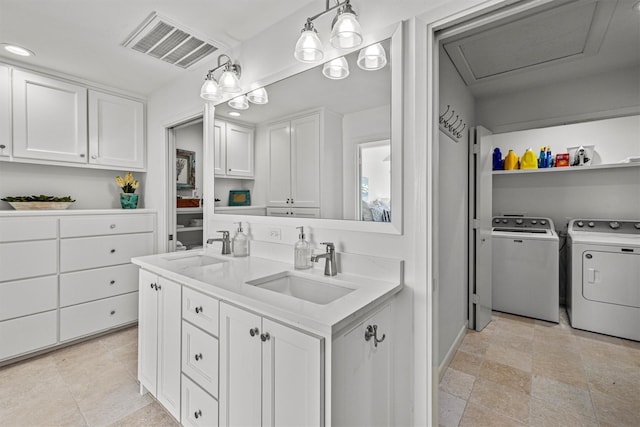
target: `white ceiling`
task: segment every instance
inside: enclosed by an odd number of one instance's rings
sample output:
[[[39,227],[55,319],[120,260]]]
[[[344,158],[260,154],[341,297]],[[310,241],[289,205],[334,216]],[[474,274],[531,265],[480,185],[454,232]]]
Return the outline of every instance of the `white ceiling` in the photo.
[[[34,51],[36,55],[24,60],[0,49],[0,57],[60,72],[135,93],[146,95],[170,81],[179,77],[185,70],[123,47],[121,43],[154,11],[195,33],[212,41],[218,46],[232,47],[255,36],[284,17],[305,6],[313,0],[68,0],[0,0],[0,43],[10,43],[20,45]],[[219,51],[202,60],[213,65]]]

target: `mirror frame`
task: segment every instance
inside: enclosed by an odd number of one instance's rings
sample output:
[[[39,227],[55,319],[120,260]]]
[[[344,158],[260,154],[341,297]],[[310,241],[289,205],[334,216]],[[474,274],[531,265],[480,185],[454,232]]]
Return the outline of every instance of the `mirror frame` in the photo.
[[[204,157],[203,168],[205,172],[203,180],[204,212],[208,218],[212,213],[214,220],[231,222],[239,220],[246,222],[260,224],[283,224],[283,220],[289,225],[293,219],[307,226],[316,228],[399,235],[403,235],[403,181],[404,177],[403,164],[403,91],[404,69],[402,22],[370,33],[364,36],[363,46],[367,46],[390,38],[391,92],[391,168],[392,172],[391,187],[391,223],[353,220],[312,218],[287,218],[267,216],[216,214],[214,204],[214,191],[215,181],[213,169],[215,106],[211,103],[206,103],[204,111]],[[244,87],[263,87],[322,64],[297,64],[271,76],[268,81],[261,81],[259,86],[255,84],[243,84]],[[334,49],[325,58],[325,62],[358,50],[338,51]],[[225,98],[220,104],[228,100]]]

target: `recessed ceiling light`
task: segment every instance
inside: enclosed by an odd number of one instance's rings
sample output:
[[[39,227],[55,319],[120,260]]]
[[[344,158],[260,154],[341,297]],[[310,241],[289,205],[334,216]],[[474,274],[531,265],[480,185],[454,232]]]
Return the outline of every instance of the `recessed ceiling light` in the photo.
[[[228,112],[229,116],[237,117],[241,115],[239,112],[235,111]]]
[[[7,51],[16,55],[27,57],[28,56],[35,56],[35,53],[32,51],[23,47],[15,45],[3,43],[2,45],[6,51]]]

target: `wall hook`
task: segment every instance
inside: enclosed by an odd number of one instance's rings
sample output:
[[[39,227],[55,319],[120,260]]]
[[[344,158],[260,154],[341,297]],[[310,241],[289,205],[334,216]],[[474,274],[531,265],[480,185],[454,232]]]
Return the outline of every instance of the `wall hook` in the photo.
[[[450,105],[447,105],[447,109],[443,114],[439,116],[439,123],[443,123],[444,121],[444,117],[448,112],[450,108]]]
[[[447,118],[443,120],[443,123],[445,127],[447,127],[451,119],[455,114],[455,110],[452,110],[451,113],[451,115]]]
[[[374,346],[377,347],[378,343],[380,343],[384,341],[386,337],[386,334],[383,334],[381,338],[378,338],[377,333],[377,325],[369,325],[366,327],[365,334],[365,341],[370,341],[372,337],[374,340]]]
[[[465,128],[466,127],[466,123],[465,122],[462,128],[463,129],[459,129],[461,130],[456,132],[456,136],[459,138],[461,138],[462,134],[462,132]]]
[[[456,115],[456,117],[453,123],[447,125],[447,128],[451,131],[453,131],[454,126],[458,126],[457,125],[459,119],[459,115]],[[462,123],[462,121],[460,118],[460,123]]]

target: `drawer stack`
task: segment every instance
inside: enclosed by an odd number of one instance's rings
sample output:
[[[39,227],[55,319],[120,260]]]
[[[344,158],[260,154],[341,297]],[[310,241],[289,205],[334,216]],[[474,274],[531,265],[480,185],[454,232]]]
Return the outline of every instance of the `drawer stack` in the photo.
[[[186,426],[209,426],[218,424],[218,358],[219,354],[218,329],[219,300],[188,288],[184,286],[182,298],[182,390],[181,423]]]
[[[85,214],[67,213],[53,216],[51,212],[6,215],[0,216],[0,344],[0,362],[116,327],[138,321],[138,269],[129,261],[132,257],[153,254],[155,250],[155,213],[100,213],[93,212]]]

